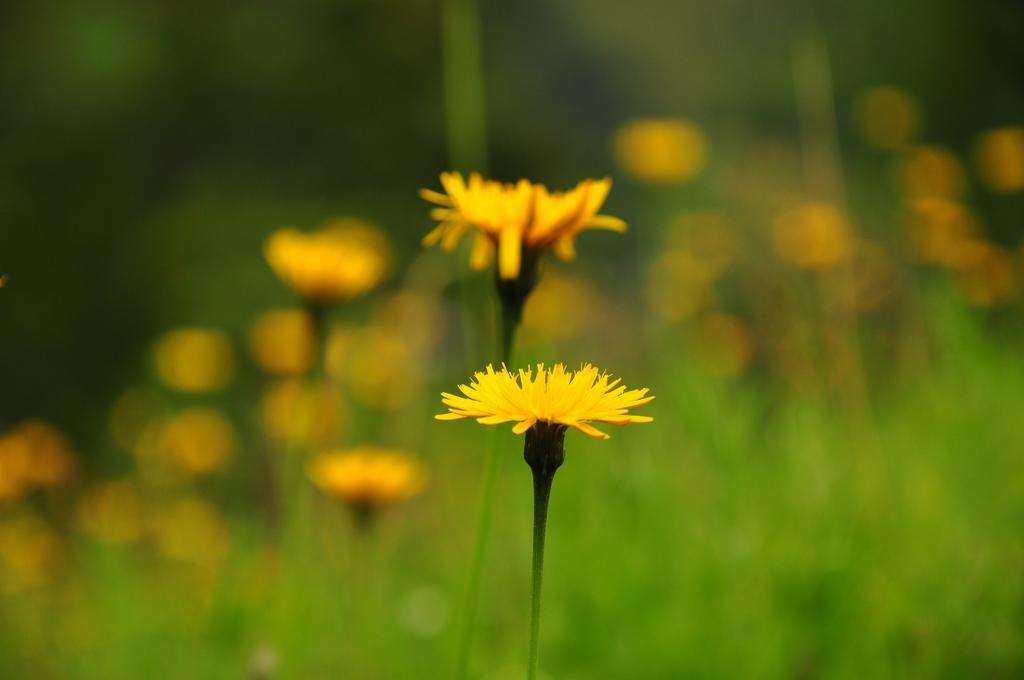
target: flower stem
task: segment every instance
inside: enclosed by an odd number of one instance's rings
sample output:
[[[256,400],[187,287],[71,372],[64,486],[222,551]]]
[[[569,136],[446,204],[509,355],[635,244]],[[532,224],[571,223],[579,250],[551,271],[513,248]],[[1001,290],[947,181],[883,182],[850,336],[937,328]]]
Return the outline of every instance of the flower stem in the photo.
[[[554,475],[554,471],[546,472],[534,470],[533,477],[534,497],[533,546],[532,565],[531,610],[529,654],[527,679],[532,680],[536,677],[539,647],[539,635],[542,579],[547,518],[549,499]]]
[[[527,678],[532,680],[536,677],[539,651],[539,634],[542,580],[547,518],[550,492],[555,473],[564,461],[564,437],[567,426],[540,422],[526,432],[524,444],[524,459],[533,472],[534,507],[532,573],[530,637]]]

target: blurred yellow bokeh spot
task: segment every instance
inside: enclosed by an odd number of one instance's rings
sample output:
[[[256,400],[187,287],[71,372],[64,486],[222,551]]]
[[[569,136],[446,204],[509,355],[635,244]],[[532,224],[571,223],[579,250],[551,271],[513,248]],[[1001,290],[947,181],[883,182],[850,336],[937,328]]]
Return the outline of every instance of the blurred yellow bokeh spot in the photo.
[[[993,191],[1003,193],[1024,190],[1024,127],[1007,127],[989,131],[981,135],[976,146],[976,162],[980,176],[986,185]]]
[[[773,245],[779,258],[796,268],[819,271],[835,268],[848,260],[853,250],[853,241],[847,221],[837,207],[828,203],[809,202],[797,206],[779,216],[773,224]]]
[[[600,294],[587,280],[554,270],[547,270],[533,295],[529,297],[523,313],[522,330],[528,336],[562,341],[577,338],[588,331],[600,317],[603,306]]]
[[[964,170],[960,162],[952,152],[938,147],[921,145],[910,149],[898,160],[897,173],[901,189],[908,199],[929,198],[943,198],[951,200],[960,200],[964,196],[966,189],[966,178]]]
[[[145,518],[139,492],[133,482],[127,479],[100,481],[85,491],[79,499],[77,507],[77,520],[79,528],[84,532],[102,541],[115,544],[124,544],[134,542],[142,538],[145,531]]]
[[[271,309],[258,316],[251,326],[249,332],[249,346],[251,355],[254,361],[262,370],[275,375],[302,375],[310,370],[316,350],[316,343],[312,319],[304,309]]]
[[[977,220],[967,207],[958,202],[940,198],[922,198],[910,202],[906,225],[912,253],[922,262],[959,270],[968,264],[974,256],[975,246],[979,241],[980,229]]]
[[[226,334],[214,329],[195,327],[183,327],[166,332],[157,342],[154,351],[155,365],[159,378],[169,387],[182,392],[199,393],[221,390],[229,384],[234,375],[234,355],[232,346]]]
[[[322,446],[339,432],[342,415],[341,410],[343,405],[337,390],[325,383],[307,384],[299,378],[290,378],[277,381],[265,389],[260,399],[260,410],[262,425],[269,436],[280,441],[293,441],[300,444]]]
[[[62,538],[41,517],[31,513],[19,513],[0,522],[0,571],[4,574],[0,581],[0,593],[11,593],[42,586],[51,580],[65,560],[65,547]]]
[[[876,86],[866,90],[859,95],[855,104],[855,122],[864,141],[874,147],[890,151],[899,149],[914,141],[921,128],[921,120],[920,109],[915,99],[905,91],[890,86]]]
[[[236,447],[237,436],[231,422],[218,410],[207,407],[193,407],[177,414],[169,419],[163,424],[160,439],[161,450],[168,461],[184,472],[194,475],[204,475],[222,469],[232,455]]]
[[[158,551],[163,557],[207,569],[216,569],[227,550],[229,542],[229,532],[227,524],[219,511],[205,500],[195,497],[185,497],[156,512],[151,523],[152,537]]]
[[[638,181],[660,184],[678,184],[691,179],[701,172],[705,166],[707,158],[707,142],[704,134],[696,124],[684,119],[664,118],[635,119],[626,123],[615,134],[613,145],[616,158],[623,169]]]
[[[309,465],[308,474],[312,482],[325,494],[337,500],[359,506],[382,506],[406,499],[420,493],[426,485],[427,474],[423,465],[406,453],[374,446],[364,445],[345,451],[334,451],[318,455]]]
[[[58,487],[68,482],[74,474],[76,467],[76,455],[64,434],[51,424],[38,420],[31,420],[20,423],[0,437],[0,502],[16,500],[26,493],[36,489]]]
[[[1015,298],[1018,291],[1019,281],[1014,259],[1011,253],[998,245],[980,241],[975,245],[973,258],[958,273],[960,288],[964,296],[971,305],[986,308],[995,307],[1007,304]]]

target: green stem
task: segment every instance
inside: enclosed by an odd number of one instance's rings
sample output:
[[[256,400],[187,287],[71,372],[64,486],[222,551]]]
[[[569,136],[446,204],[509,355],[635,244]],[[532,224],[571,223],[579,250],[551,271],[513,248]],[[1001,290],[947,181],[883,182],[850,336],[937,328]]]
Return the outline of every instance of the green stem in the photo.
[[[542,579],[547,517],[549,500],[554,474],[553,470],[549,472],[534,469],[533,478],[534,496],[533,544],[532,567],[530,641],[527,679],[532,680],[536,677],[539,647],[539,637]]]
[[[480,12],[477,0],[443,0],[441,16],[442,26],[442,65],[450,162],[453,170],[487,172],[485,104]]]

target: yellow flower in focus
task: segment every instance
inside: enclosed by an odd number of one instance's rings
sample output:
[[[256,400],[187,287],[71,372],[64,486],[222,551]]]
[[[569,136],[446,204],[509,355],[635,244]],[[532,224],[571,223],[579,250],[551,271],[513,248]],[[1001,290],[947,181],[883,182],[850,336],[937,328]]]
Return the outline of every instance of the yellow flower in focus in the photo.
[[[696,338],[699,355],[710,372],[721,377],[734,377],[740,375],[746,368],[752,359],[754,346],[753,337],[747,325],[742,319],[728,313],[716,312],[705,316],[697,323]]]
[[[431,211],[431,217],[440,223],[423,240],[424,245],[431,246],[440,243],[444,250],[453,250],[465,232],[471,228],[477,231],[471,255],[471,266],[478,270],[486,268],[497,249],[500,279],[510,280],[518,277],[524,256],[532,259],[549,247],[563,260],[572,260],[575,256],[575,237],[586,229],[607,229],[619,232],[625,231],[627,225],[618,218],[597,214],[611,187],[611,179],[581,181],[574,189],[563,192],[550,192],[545,186],[522,179],[514,185],[483,179],[478,173],[471,174],[467,183],[459,173],[450,172],[440,174],[445,194],[425,189],[420,192],[421,197],[438,206]]]
[[[547,271],[539,286],[537,295],[532,295],[525,306],[522,323],[524,333],[534,336],[563,341],[573,340],[583,334],[601,317],[604,306],[599,292],[585,279],[554,271]]]
[[[79,500],[77,507],[77,523],[81,530],[105,542],[117,544],[133,543],[143,537],[145,526],[145,519],[139,493],[136,487],[129,479],[100,482],[85,491]]]
[[[619,129],[615,136],[613,144],[616,158],[625,171],[638,180],[651,183],[668,184],[682,183],[696,176],[705,167],[707,155],[707,142],[700,128],[688,120],[667,118],[663,119],[639,119],[628,122]]]
[[[194,407],[185,410],[172,417],[163,425],[161,433],[161,448],[167,460],[183,471],[195,475],[204,475],[222,469],[235,450],[237,438],[233,426],[218,410],[207,407]]]
[[[973,260],[959,272],[959,282],[961,290],[969,303],[975,306],[988,308],[1000,306],[1012,301],[1018,292],[1019,284],[1018,277],[1013,256],[1003,248],[987,242],[977,241]]]
[[[249,347],[252,358],[260,368],[268,373],[276,375],[305,375],[312,365],[316,351],[316,338],[312,319],[307,311],[300,309],[276,309],[264,312],[251,324],[249,331]]]
[[[375,228],[358,220],[342,219],[330,223],[320,230],[312,233],[305,233],[293,228],[283,228],[272,234],[265,243],[264,252],[267,261],[277,276],[297,293],[310,302],[324,304],[349,300],[369,292],[383,280],[390,266],[390,252],[384,236]]]
[[[322,383],[308,385],[302,379],[282,379],[264,390],[260,402],[260,411],[264,428],[269,436],[281,441],[291,440],[307,446],[321,446],[336,435],[340,428],[343,405],[337,391]]]
[[[218,510],[207,502],[198,498],[185,498],[156,513],[152,522],[153,539],[159,553],[169,559],[188,563],[201,568],[213,569],[218,566],[228,547],[229,531],[226,523]]]
[[[326,495],[354,506],[377,507],[388,505],[417,495],[424,489],[427,479],[426,471],[420,463],[406,454],[372,446],[361,446],[350,450],[330,452],[316,456],[308,466],[308,477]]]
[[[819,271],[831,269],[843,264],[851,255],[853,242],[846,220],[835,206],[822,203],[805,203],[781,215],[773,224],[773,242],[776,252],[782,260],[798,268]]]
[[[1024,127],[1006,127],[985,132],[978,140],[976,150],[976,160],[981,177],[988,187],[994,191],[1003,193],[1024,190]]]
[[[915,256],[923,262],[953,269],[963,269],[975,258],[976,250],[973,245],[979,242],[980,227],[974,215],[961,203],[939,198],[923,198],[910,202],[906,225],[910,246]]]
[[[919,106],[914,98],[904,91],[893,87],[877,86],[868,89],[858,96],[855,106],[855,121],[864,140],[869,144],[877,148],[891,151],[899,149],[912,142],[917,135],[921,126]]]
[[[443,392],[442,397],[450,412],[434,416],[439,420],[474,418],[480,423],[489,425],[514,422],[513,433],[522,434],[538,423],[574,427],[595,438],[607,439],[608,435],[594,428],[590,422],[600,422],[618,425],[651,422],[654,418],[628,414],[629,409],[653,401],[654,396],[647,396],[648,388],[629,390],[616,379],[587,363],[577,371],[566,371],[564,364],[559,363],[548,369],[538,363],[535,376],[532,369],[520,369],[516,375],[504,368],[496,372],[490,364],[485,371],[477,371],[470,385],[458,386],[464,397]]]
[[[229,338],[222,331],[197,327],[187,327],[169,331],[159,338],[154,349],[155,366],[159,377],[166,385],[181,392],[200,393],[221,390],[229,384],[234,375],[234,354]]]
[[[948,150],[931,146],[918,146],[909,150],[898,162],[897,171],[901,187],[906,197],[911,199],[924,198],[942,198],[952,200],[957,200],[963,197],[966,187],[966,179],[964,170],[957,158]]]
[[[25,513],[9,518],[0,523],[0,570],[3,574],[0,584],[0,593],[11,593],[42,586],[50,581],[65,561],[65,546],[59,535],[39,516]]]

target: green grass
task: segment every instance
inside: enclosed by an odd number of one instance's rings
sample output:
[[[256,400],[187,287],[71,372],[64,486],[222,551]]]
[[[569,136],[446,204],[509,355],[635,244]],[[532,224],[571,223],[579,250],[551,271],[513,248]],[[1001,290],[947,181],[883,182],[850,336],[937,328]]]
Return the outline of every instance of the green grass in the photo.
[[[1024,514],[1024,479],[1020,474],[1024,380],[1019,348],[1003,345],[958,307],[939,302],[929,315],[941,351],[916,380],[875,398],[871,427],[845,422],[830,398],[819,393],[774,396],[747,383],[715,380],[678,354],[663,356],[652,378],[654,425],[617,429],[606,443],[569,432],[566,463],[555,479],[550,511],[541,654],[542,677],[579,678],[756,677],[1016,677],[1023,668],[1024,545],[1018,526]],[[0,644],[5,669],[17,676],[101,678],[132,677],[216,678],[245,676],[259,654],[275,656],[279,677],[447,677],[454,661],[457,607],[472,546],[484,431],[470,422],[427,427],[420,451],[434,466],[433,486],[425,497],[386,513],[372,537],[356,536],[343,513],[323,502],[316,507],[316,533],[302,560],[277,554],[253,521],[234,515],[231,552],[214,575],[160,560],[143,549],[118,549],[79,540],[68,576],[52,588],[4,597]],[[529,605],[530,478],[516,437],[503,431],[494,531],[484,578],[472,677],[515,678],[524,675]],[[632,384],[642,378],[640,366],[620,370]],[[430,415],[433,401],[425,395],[421,417]]]

